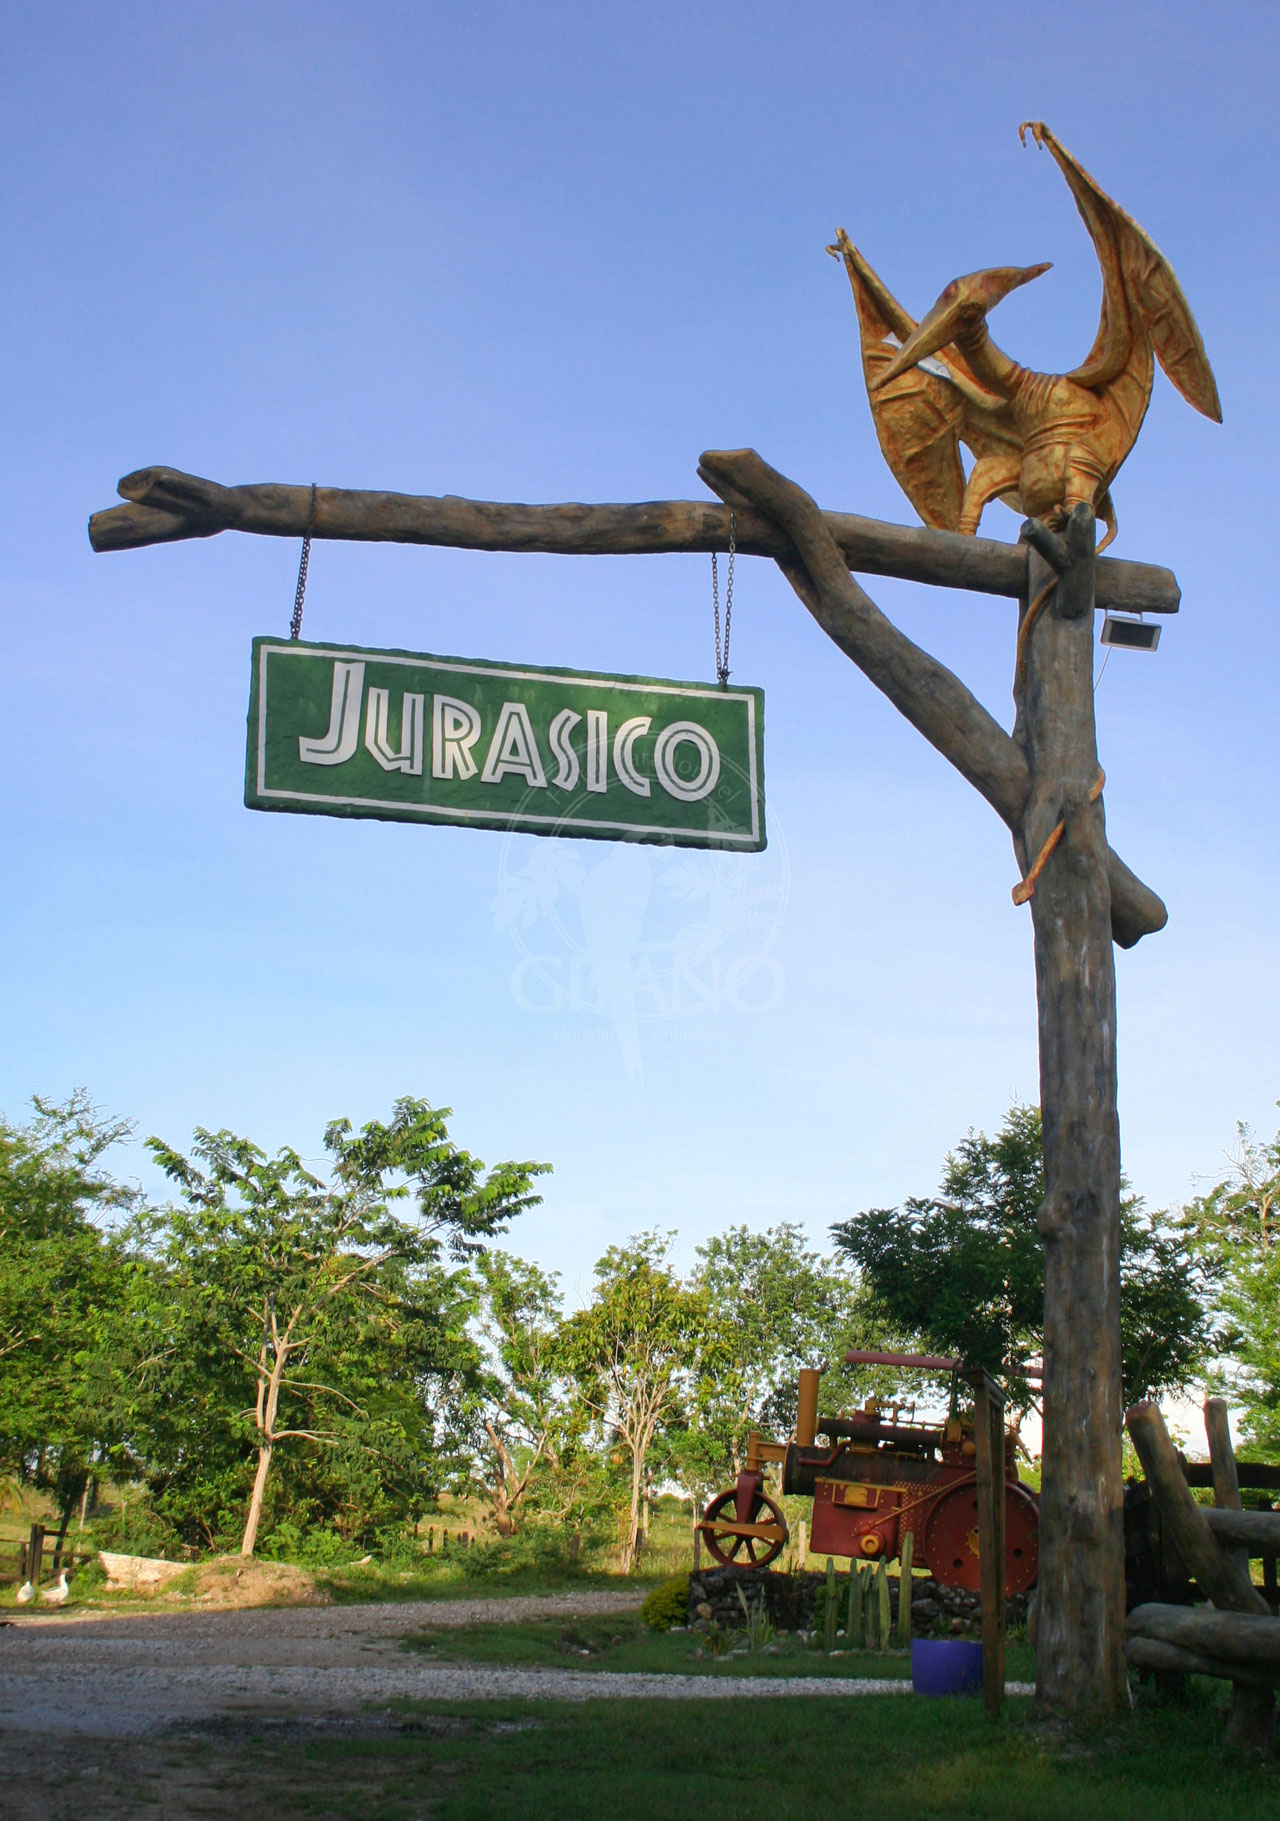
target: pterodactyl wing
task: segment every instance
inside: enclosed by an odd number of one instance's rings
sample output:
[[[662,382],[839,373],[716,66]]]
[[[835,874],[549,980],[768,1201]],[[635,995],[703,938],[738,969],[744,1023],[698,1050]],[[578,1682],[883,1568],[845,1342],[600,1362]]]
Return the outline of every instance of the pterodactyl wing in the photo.
[[[1134,336],[1145,334],[1170,381],[1191,406],[1213,420],[1221,423],[1221,404],[1200,333],[1175,275],[1163,255],[1138,223],[1105,192],[1042,122],[1028,122],[1021,131],[1031,130],[1038,144],[1048,149],[1063,173],[1094,244],[1103,275],[1104,291],[1099,331],[1085,363],[1068,376],[1086,387],[1100,388],[1113,382],[1130,363]]]
[[[853,292],[858,315],[863,369],[878,439],[886,461],[924,523],[937,529],[956,530],[966,485],[959,449],[962,441],[977,458],[1019,443],[1004,401],[978,383],[957,349],[949,345],[939,356],[948,376],[916,366],[878,390],[873,382],[917,326],[841,228],[830,254],[842,258]]]

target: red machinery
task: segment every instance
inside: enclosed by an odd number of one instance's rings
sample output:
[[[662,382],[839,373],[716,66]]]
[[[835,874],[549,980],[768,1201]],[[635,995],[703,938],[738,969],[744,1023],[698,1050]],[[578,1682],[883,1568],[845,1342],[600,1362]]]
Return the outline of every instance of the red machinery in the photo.
[[[818,1371],[801,1370],[796,1440],[782,1445],[751,1435],[746,1465],[734,1488],[712,1499],[698,1527],[713,1558],[725,1566],[766,1566],[780,1555],[789,1537],[785,1517],[763,1488],[766,1463],[781,1463],[782,1492],[813,1498],[809,1547],[814,1554],[868,1561],[898,1558],[907,1532],[914,1533],[914,1562],[944,1585],[979,1591],[978,1509],[973,1422],[955,1413],[937,1424],[900,1419],[901,1405],[885,1413],[874,1397],[861,1409],[835,1417],[817,1415]],[[1017,1477],[1015,1431],[1005,1431],[1005,1533],[1006,1593],[1024,1593],[1036,1582],[1038,1507],[1034,1493]],[[855,1351],[845,1355],[849,1364],[882,1364],[958,1374],[961,1361],[923,1355]]]

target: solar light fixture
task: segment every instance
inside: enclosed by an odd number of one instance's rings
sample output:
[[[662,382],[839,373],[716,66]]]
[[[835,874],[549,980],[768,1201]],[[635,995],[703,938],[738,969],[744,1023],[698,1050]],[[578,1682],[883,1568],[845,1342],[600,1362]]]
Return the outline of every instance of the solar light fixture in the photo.
[[[1160,625],[1146,623],[1142,618],[1117,615],[1107,612],[1104,618],[1101,634],[1101,643],[1106,646],[1119,647],[1137,651],[1154,652],[1158,646],[1161,630]]]

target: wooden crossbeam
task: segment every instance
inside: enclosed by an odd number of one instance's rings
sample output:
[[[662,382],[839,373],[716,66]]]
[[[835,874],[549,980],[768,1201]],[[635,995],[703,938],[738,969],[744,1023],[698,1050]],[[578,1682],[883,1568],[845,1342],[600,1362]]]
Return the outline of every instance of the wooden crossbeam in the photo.
[[[671,500],[626,504],[520,504],[360,490],[318,487],[312,536],[321,539],[400,542],[481,550],[585,555],[724,552],[729,542],[729,508],[717,502]],[[88,523],[93,550],[105,552],[212,535],[228,530],[299,539],[306,531],[311,505],[311,487],[264,483],[229,487],[159,465],[123,477],[117,489],[128,504],[97,512]],[[849,513],[824,512],[822,516],[851,570],[1018,599],[1025,585],[1026,550],[1017,544],[883,522]],[[1127,612],[1174,613],[1181,597],[1173,572],[1159,566],[1103,557],[1097,564],[1097,605]],[[737,512],[736,550],[775,559],[789,555],[787,535],[763,513],[745,506]]]
[[[1280,1511],[1245,1510],[1202,1508],[1209,1528],[1223,1544],[1254,1556],[1270,1553],[1280,1554]]]

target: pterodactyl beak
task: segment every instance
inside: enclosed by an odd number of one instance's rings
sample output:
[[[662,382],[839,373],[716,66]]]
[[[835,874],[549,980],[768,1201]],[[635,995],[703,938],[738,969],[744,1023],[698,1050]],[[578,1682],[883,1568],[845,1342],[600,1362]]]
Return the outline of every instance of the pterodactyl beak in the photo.
[[[950,284],[874,383],[877,390],[954,340],[958,332],[982,318],[1014,289],[1029,282],[1050,269],[1051,261],[1026,268],[994,268],[959,279]]]

